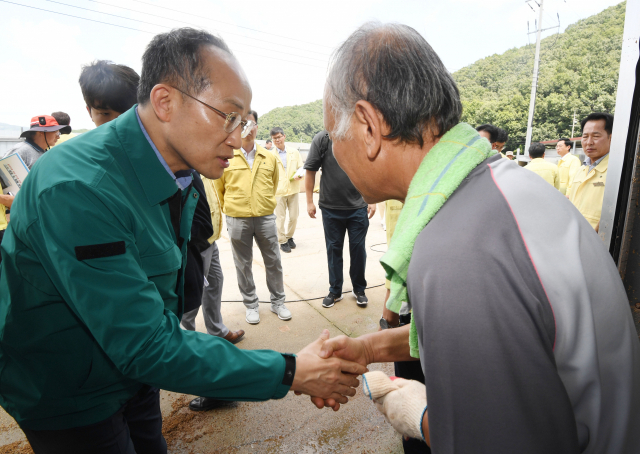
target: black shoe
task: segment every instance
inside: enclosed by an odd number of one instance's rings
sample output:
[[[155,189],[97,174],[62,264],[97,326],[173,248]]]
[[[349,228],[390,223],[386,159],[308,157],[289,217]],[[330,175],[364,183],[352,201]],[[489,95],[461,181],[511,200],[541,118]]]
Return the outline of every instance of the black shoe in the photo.
[[[342,295],[337,295],[331,292],[323,299],[322,306],[325,308],[329,308],[333,306],[334,306],[334,304],[342,299]]]
[[[288,253],[292,252],[291,251],[291,249],[288,243],[289,242],[281,244],[280,243],[280,248],[283,252]]]
[[[235,401],[227,401],[204,397],[197,397],[191,401],[189,405],[189,409],[193,411],[206,411],[214,409],[223,407],[227,407],[235,405]]]
[[[363,292],[357,292],[353,291],[352,293],[356,298],[357,305],[362,307],[366,307],[368,303],[368,299],[365,294],[363,290]]]
[[[293,240],[293,238],[291,238],[288,240],[288,244],[291,249],[295,249],[296,248],[296,244]]]

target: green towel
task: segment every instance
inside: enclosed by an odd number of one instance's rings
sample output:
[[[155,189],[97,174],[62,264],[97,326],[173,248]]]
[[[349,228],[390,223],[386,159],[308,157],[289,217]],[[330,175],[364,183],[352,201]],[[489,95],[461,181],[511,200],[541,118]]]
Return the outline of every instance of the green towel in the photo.
[[[482,140],[476,130],[466,123],[460,123],[447,132],[433,148],[427,153],[410,184],[404,206],[400,215],[388,250],[380,260],[391,283],[391,292],[386,307],[394,312],[399,313],[403,301],[410,305],[406,285],[407,273],[415,242],[419,234],[469,173],[483,161],[496,153],[486,140]],[[411,356],[419,357],[417,332],[412,316],[410,338]]]

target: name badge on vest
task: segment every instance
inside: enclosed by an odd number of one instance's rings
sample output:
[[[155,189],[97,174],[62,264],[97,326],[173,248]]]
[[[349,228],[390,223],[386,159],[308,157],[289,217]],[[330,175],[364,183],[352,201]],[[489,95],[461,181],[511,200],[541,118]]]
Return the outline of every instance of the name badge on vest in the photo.
[[[593,183],[593,186],[596,187],[604,187],[605,185],[605,183],[603,182],[597,182]]]

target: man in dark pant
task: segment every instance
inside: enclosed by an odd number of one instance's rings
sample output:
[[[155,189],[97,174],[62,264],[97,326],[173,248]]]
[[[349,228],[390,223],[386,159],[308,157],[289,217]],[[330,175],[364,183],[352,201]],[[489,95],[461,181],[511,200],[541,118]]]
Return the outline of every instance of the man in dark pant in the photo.
[[[330,291],[323,301],[323,307],[329,308],[342,299],[343,269],[343,251],[345,232],[349,231],[350,257],[350,276],[357,305],[365,308],[368,300],[365,294],[366,284],[365,276],[366,258],[365,241],[370,219],[375,214],[375,205],[368,205],[335,160],[329,135],[325,130],[314,136],[304,167],[306,171],[305,180],[305,189],[307,200],[307,212],[311,218],[315,218],[316,210],[313,199],[316,172],[322,167],[322,177],[320,183],[319,207],[321,208],[326,242],[330,284]]]
[[[66,430],[31,430],[21,426],[28,440],[35,452],[50,454],[88,453],[97,454],[110,454],[116,452],[123,454],[154,454],[167,452],[167,445],[162,433],[162,419],[160,411],[159,389],[144,385],[137,394],[128,400],[122,408],[113,415],[97,423]]]
[[[366,207],[353,210],[334,210],[326,208],[321,208],[325,237],[329,270],[330,292],[336,295],[342,295],[343,273],[343,250],[345,235],[348,230],[349,238],[350,267],[349,271],[354,293],[357,295],[364,292],[366,287],[365,273],[366,255],[365,242],[369,224]]]

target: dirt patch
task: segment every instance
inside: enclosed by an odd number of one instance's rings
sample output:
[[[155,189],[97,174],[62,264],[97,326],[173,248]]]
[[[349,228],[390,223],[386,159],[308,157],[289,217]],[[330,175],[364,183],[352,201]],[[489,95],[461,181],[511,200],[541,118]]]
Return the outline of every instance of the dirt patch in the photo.
[[[32,449],[30,445],[27,441],[17,441],[8,445],[0,446],[0,454],[34,454]]]
[[[209,432],[204,428],[210,418],[206,412],[193,412],[187,408],[193,396],[183,395],[175,400],[172,404],[172,409],[170,413],[163,418],[163,434],[169,447],[175,448],[179,446],[184,449],[186,444],[187,445],[199,439]]]

